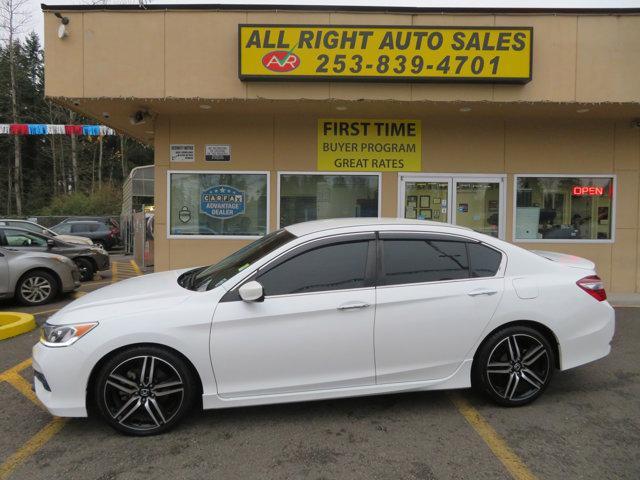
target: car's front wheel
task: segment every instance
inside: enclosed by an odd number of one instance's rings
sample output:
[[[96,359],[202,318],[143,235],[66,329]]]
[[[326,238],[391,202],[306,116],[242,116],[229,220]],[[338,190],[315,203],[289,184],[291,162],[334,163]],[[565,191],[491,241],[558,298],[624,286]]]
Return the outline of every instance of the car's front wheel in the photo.
[[[84,282],[92,280],[95,274],[95,269],[91,261],[86,258],[81,257],[74,260],[80,272],[80,279]]]
[[[117,430],[128,435],[145,436],[158,434],[168,430],[177,424],[189,410],[193,403],[197,389],[195,380],[191,371],[183,359],[171,351],[155,346],[138,346],[122,351],[107,360],[100,370],[94,383],[94,399],[99,412],[110,425]]]
[[[46,304],[55,298],[58,292],[58,284],[55,278],[49,273],[45,271],[35,270],[27,273],[18,281],[16,288],[16,297],[23,305],[33,306]]]
[[[482,344],[474,361],[473,372],[473,380],[474,386],[485,393],[497,403],[504,406],[520,406],[530,403],[540,396],[548,385],[551,379],[555,363],[554,351],[548,340],[535,329],[525,326],[513,326],[496,332]]]

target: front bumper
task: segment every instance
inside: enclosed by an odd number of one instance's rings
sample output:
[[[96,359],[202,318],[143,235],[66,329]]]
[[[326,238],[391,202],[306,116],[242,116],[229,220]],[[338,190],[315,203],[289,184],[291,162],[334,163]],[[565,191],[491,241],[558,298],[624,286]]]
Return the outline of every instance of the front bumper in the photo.
[[[94,253],[93,256],[94,261],[96,262],[97,268],[100,271],[108,270],[110,267],[110,260],[109,256],[106,252],[104,253]]]
[[[32,350],[33,359],[32,364],[34,371],[39,372],[35,376],[34,381],[35,393],[38,398],[52,415],[63,417],[87,417],[86,398],[86,391],[88,375],[84,367],[86,356],[81,350],[75,349],[73,345],[69,347],[53,348],[37,343]]]

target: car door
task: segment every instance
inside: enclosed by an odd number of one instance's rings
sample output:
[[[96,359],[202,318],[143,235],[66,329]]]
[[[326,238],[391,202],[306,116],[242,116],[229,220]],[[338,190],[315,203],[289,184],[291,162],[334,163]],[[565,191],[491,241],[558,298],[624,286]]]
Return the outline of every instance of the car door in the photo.
[[[503,279],[500,272],[504,254],[485,245],[459,237],[446,235],[384,232],[379,235],[380,270],[378,282],[375,327],[375,343],[377,384],[442,379],[452,375],[464,360],[495,312],[503,291]]]
[[[47,237],[38,234],[32,233],[22,229],[2,228],[4,245],[17,250],[36,251],[40,251],[44,252],[48,251]]]
[[[9,283],[10,283],[9,274],[8,260],[6,255],[2,252],[0,252],[0,294],[4,294],[10,292]]]
[[[211,340],[211,355],[219,394],[224,397],[289,393],[375,384],[373,341],[373,327],[375,307],[375,289],[373,284],[376,259],[374,233],[355,235],[339,236],[307,243],[292,250],[251,275],[248,280],[255,280],[262,284],[265,293],[264,300],[259,302],[245,302],[240,299],[236,288],[227,293],[214,312]]]

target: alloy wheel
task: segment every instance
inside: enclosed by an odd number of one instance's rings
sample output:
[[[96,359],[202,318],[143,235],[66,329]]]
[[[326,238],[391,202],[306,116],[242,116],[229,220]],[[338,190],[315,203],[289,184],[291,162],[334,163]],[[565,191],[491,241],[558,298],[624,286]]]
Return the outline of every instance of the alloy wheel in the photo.
[[[132,357],[122,362],[109,372],[103,389],[104,403],[109,414],[115,422],[129,429],[142,432],[156,429],[171,421],[179,411],[184,400],[185,390],[184,381],[177,369],[168,362],[156,356],[148,355]]]
[[[550,356],[545,346],[536,338],[527,334],[513,334],[506,337],[497,343],[489,355],[486,367],[486,375],[490,386],[496,394],[506,400],[517,402],[525,400],[535,395],[544,387],[550,373]]]
[[[29,302],[36,304],[44,301],[52,294],[53,287],[48,279],[40,276],[31,276],[24,281],[20,287],[20,292],[23,298]]]

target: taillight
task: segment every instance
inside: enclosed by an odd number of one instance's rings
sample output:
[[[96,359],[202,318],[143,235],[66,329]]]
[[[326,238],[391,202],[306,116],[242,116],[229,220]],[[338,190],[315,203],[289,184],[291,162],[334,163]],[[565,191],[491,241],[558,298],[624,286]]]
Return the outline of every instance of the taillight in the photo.
[[[596,275],[591,275],[593,276],[588,276],[581,279],[576,282],[578,286],[597,300],[599,301],[603,301],[607,299],[606,293],[604,287],[603,281]]]

